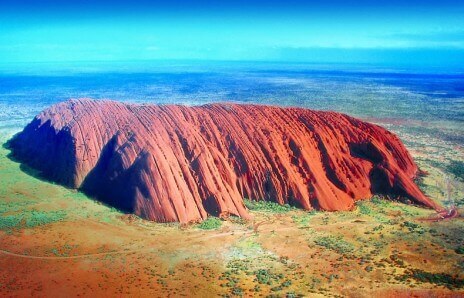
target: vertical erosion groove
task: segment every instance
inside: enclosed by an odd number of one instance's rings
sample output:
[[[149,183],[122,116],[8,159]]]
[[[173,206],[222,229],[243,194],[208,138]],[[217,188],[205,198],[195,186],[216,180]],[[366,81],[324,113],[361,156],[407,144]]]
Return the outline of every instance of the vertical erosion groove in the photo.
[[[397,137],[383,128],[338,113],[314,111],[298,108],[284,108],[256,105],[218,104],[190,107],[175,105],[134,105],[111,101],[98,101],[87,99],[77,99],[57,104],[42,112],[20,133],[9,142],[14,156],[42,172],[49,179],[70,187],[78,188],[104,202],[154,221],[165,222],[177,221],[184,222],[201,221],[210,214],[220,216],[236,215],[246,218],[250,216],[243,202],[243,196],[255,200],[271,200],[282,204],[287,203],[306,209],[350,210],[356,200],[368,198],[376,193],[396,194],[410,197],[416,203],[436,209],[440,207],[422,193],[413,181],[418,170],[407,150]]]

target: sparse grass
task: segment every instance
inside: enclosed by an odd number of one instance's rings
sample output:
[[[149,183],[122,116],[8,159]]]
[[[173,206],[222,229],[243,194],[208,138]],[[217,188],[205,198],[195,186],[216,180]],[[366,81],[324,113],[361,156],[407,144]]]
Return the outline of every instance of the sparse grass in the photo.
[[[385,208],[390,206],[390,201],[385,198],[383,198],[377,195],[375,195],[375,197],[374,195],[370,201],[374,204],[374,205]]]
[[[318,237],[313,241],[318,245],[334,251],[341,254],[349,254],[353,252],[354,252],[355,248],[352,244],[344,240],[342,236],[335,236],[329,235],[331,236],[324,236]]]
[[[378,215],[379,211],[381,211],[385,208],[389,208],[389,201],[379,196],[373,196],[372,198],[368,200],[364,200],[357,202],[357,206],[360,214],[371,216],[375,216],[374,217]]]
[[[379,196],[375,196],[371,198],[373,199],[359,201],[356,203],[358,214],[369,216],[373,218],[380,223],[391,224],[391,218],[389,218],[388,212],[395,211],[399,211],[399,215],[403,216],[413,217],[418,215],[418,207],[412,206],[398,201],[394,201],[387,198],[383,198]]]
[[[307,212],[303,213],[305,214],[297,215],[293,215],[292,218],[293,222],[298,225],[301,226],[306,226],[308,225],[310,220],[317,214],[316,211],[311,211]]]
[[[196,226],[197,227],[200,229],[207,230],[212,230],[220,228],[222,225],[222,220],[216,217],[208,217],[208,218]]]
[[[260,250],[262,249],[261,245],[254,240],[254,237],[248,237],[250,238],[246,238],[238,242],[236,246],[237,247],[241,249],[254,250]]]
[[[374,200],[368,200],[360,201],[356,203],[357,209],[358,214],[371,217],[373,219],[380,223],[387,223],[388,219],[385,215],[385,209],[389,208],[384,204],[388,204],[388,202],[382,199],[376,199]]]
[[[32,210],[27,217],[26,220],[25,224],[27,228],[32,228],[38,226],[40,226],[59,221],[63,220],[66,216],[66,212],[62,210],[58,211],[52,211],[46,212],[42,211]]]
[[[26,209],[24,208],[34,202],[26,201],[19,201],[1,202],[0,200],[0,214],[2,214],[11,212],[15,212]]]
[[[437,169],[442,170],[446,170],[446,168],[443,163],[433,159],[427,158],[421,158],[418,160],[421,160],[428,164],[430,166]]]
[[[231,216],[227,219],[231,222],[239,225],[244,225],[248,223],[247,220],[241,217],[235,216]]]
[[[358,205],[358,209],[360,214],[367,215],[373,215],[373,212],[371,208],[370,208],[366,202],[360,202]]]
[[[281,205],[277,203],[273,202],[265,201],[253,201],[248,199],[244,199],[245,206],[249,209],[254,211],[258,211],[274,213],[283,213],[288,212],[293,210],[297,210],[298,209],[287,204]]]

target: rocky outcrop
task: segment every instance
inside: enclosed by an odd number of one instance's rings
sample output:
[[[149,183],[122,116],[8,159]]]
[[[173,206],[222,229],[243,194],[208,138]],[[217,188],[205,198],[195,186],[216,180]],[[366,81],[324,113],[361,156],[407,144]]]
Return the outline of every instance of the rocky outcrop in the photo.
[[[186,222],[202,220],[209,214],[223,216],[231,214],[250,218],[242,199],[267,200],[298,206],[306,210],[317,209],[334,211],[352,209],[356,200],[369,198],[375,193],[402,195],[419,204],[434,208],[439,207],[421,192],[412,180],[419,170],[398,137],[383,128],[339,113],[314,111],[308,109],[222,103],[191,107],[178,105],[139,105],[116,102],[79,99],[57,104],[42,112],[20,133],[9,142],[15,157],[41,171],[47,178],[69,187],[78,188],[102,201],[150,220],[161,222],[181,221]]]

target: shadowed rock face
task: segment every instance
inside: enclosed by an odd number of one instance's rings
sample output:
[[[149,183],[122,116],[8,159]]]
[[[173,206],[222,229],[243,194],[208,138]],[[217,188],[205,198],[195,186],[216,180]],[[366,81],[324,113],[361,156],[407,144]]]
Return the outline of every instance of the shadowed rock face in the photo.
[[[176,105],[139,105],[116,102],[79,99],[57,104],[42,112],[20,133],[9,142],[13,155],[22,161],[39,170],[48,178],[66,186],[79,189],[111,205],[134,213],[144,218],[160,222],[203,220],[209,214],[223,216],[230,214],[250,218],[242,199],[269,200],[298,206],[304,209],[350,210],[357,200],[371,197],[375,193],[405,195],[416,203],[437,209],[437,205],[420,191],[412,180],[418,170],[410,155],[397,137],[385,129],[339,113],[315,111],[299,108],[284,108],[256,105],[244,105],[223,103],[191,107]]]

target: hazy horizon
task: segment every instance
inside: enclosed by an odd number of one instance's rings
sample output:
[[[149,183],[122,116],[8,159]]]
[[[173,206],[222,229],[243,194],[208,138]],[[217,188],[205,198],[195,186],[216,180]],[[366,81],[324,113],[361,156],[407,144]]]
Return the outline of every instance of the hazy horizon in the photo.
[[[385,64],[395,66],[419,67],[424,66],[459,67],[464,60],[464,1],[439,1],[356,1],[348,3],[343,1],[304,1],[294,0],[283,3],[276,1],[172,1],[165,3],[158,1],[96,1],[74,0],[65,2],[53,0],[38,1],[22,0],[18,1],[1,1],[0,6],[0,63],[65,62],[94,61],[196,60],[229,61],[267,61],[284,62]]]

